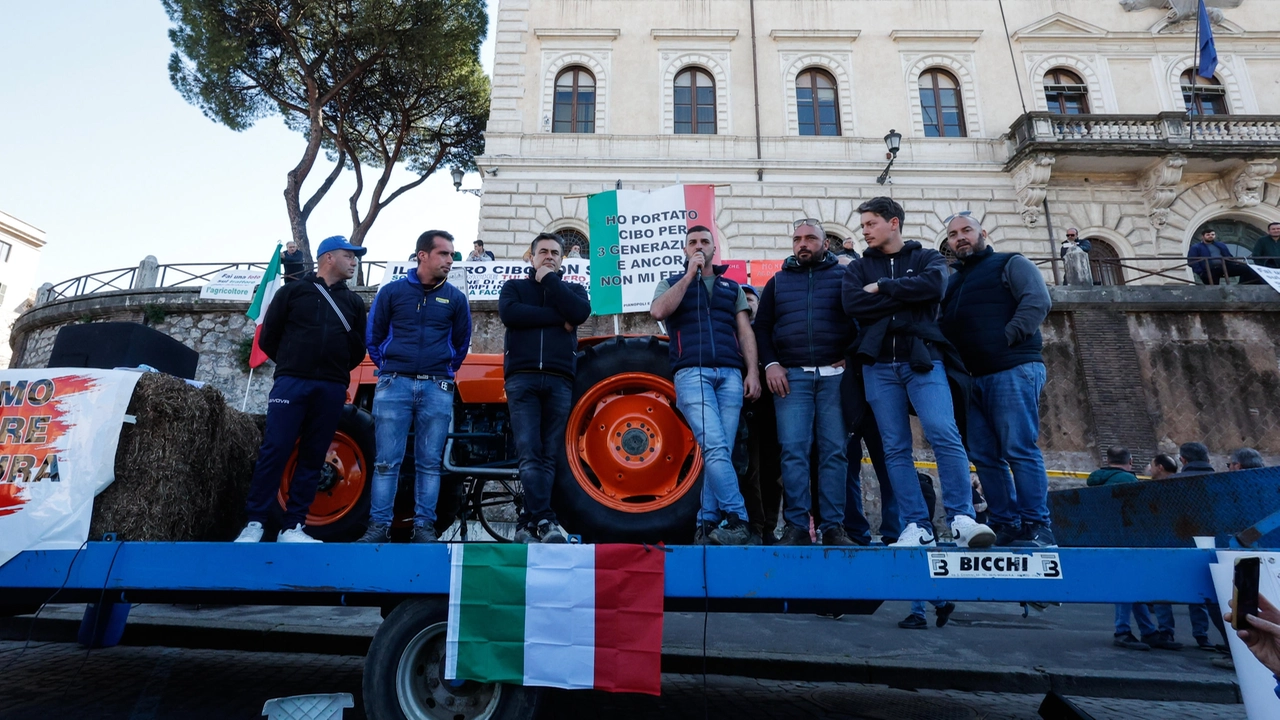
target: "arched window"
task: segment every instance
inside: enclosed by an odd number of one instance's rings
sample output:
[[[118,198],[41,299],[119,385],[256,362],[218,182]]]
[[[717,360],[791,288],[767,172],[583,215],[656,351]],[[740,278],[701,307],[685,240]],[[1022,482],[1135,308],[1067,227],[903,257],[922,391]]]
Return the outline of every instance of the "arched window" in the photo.
[[[1088,254],[1094,285],[1114,286],[1125,284],[1123,269],[1119,263],[1119,255],[1112,245],[1102,239],[1094,237],[1088,239],[1092,247]]]
[[[950,244],[949,239],[944,237],[939,244],[938,249],[939,253],[943,256],[949,265],[955,263],[958,259]]]
[[[596,85],[594,76],[586,69],[579,67],[571,67],[563,71],[556,77],[552,131],[556,133],[593,133],[595,126],[595,107]]]
[[[808,69],[798,74],[796,81],[797,104],[799,133],[803,136],[837,136],[841,134],[837,99],[837,88],[834,78],[824,70],[816,69]]]
[[[566,257],[570,256],[573,247],[576,245],[579,250],[579,256],[583,258],[589,258],[589,246],[587,237],[579,231],[571,228],[565,228],[553,231],[564,240]]]
[[[919,90],[925,134],[926,137],[962,137],[967,135],[959,82],[952,74],[940,69],[934,68],[922,72],[919,78]]]
[[[697,67],[690,67],[681,71],[674,80],[674,133],[679,134],[716,134],[716,91],[714,80],[708,71]]]
[[[1195,68],[1191,68],[1181,74],[1181,87],[1186,110],[1189,115],[1229,115],[1225,88],[1217,77],[1207,79],[1199,76]]]
[[[1088,88],[1077,74],[1062,68],[1053,68],[1045,74],[1043,82],[1048,111],[1052,113],[1067,114],[1086,114],[1090,113],[1088,101]]]

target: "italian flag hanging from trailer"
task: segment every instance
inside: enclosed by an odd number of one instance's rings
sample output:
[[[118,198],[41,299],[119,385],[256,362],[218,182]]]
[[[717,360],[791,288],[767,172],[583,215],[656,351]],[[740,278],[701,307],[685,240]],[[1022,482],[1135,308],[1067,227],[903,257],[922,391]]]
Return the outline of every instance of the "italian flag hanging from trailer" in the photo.
[[[649,311],[655,288],[661,280],[683,271],[685,260],[683,250],[687,228],[698,225],[710,228],[716,241],[718,260],[722,236],[714,222],[715,206],[715,191],[712,185],[676,185],[649,192],[626,190],[602,192],[589,197],[591,300],[593,314],[600,315]]]
[[[450,545],[452,555],[446,651],[445,678],[549,687],[660,694],[665,553],[658,548],[631,545],[540,545],[475,543]]]

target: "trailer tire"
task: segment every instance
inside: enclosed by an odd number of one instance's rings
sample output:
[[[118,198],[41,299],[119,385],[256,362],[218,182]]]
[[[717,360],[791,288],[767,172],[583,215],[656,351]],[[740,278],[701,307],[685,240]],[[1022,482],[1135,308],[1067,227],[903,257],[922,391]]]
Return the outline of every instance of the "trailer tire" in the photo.
[[[701,456],[685,423],[673,406],[674,395],[667,342],[657,338],[617,337],[579,352],[570,420],[566,429],[565,455],[558,464],[554,507],[562,524],[569,532],[580,534],[585,542],[664,542],[684,545],[692,540],[702,487]],[[667,451],[676,446],[689,462],[674,458],[678,472],[662,471],[669,477],[680,476],[672,491],[648,501],[642,493],[638,502],[613,501],[599,476],[593,480],[584,470],[589,465],[582,457],[570,459],[569,453],[578,453],[577,438],[585,432],[587,441],[601,442],[594,408],[584,406],[597,403],[606,391],[612,397],[638,391],[648,392],[650,408],[640,408],[640,416],[657,418],[655,433],[680,436],[665,438]],[[645,468],[657,469],[656,457],[647,457]],[[626,471],[625,464],[613,464],[612,471]],[[605,464],[623,460],[623,456],[605,459]],[[632,428],[622,418],[619,428]],[[660,445],[645,447],[644,453]]]
[[[527,720],[535,716],[541,695],[539,689],[501,684],[445,681],[443,673],[448,607],[446,597],[407,599],[390,612],[375,634],[365,660],[362,688],[366,715],[371,720]]]
[[[370,413],[353,405],[345,405],[330,450],[331,462],[327,459],[319,491],[307,517],[306,532],[313,537],[326,542],[350,542],[360,537],[366,529],[370,510],[372,478],[376,449],[373,417]],[[287,486],[282,480],[281,489],[271,509],[273,524],[278,528],[283,520]],[[290,477],[296,460],[296,449],[286,466],[284,478]],[[331,484],[327,492],[323,487],[326,483]]]

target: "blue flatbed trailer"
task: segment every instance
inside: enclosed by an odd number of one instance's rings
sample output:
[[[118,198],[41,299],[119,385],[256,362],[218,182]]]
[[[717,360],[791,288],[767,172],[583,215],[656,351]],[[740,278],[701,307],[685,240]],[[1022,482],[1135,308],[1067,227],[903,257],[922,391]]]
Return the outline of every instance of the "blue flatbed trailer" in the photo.
[[[49,601],[91,603],[89,644],[110,644],[119,637],[101,632],[113,612],[120,621],[130,603],[159,602],[375,606],[382,608],[385,619],[366,656],[364,681],[366,713],[372,720],[429,718],[525,718],[536,710],[538,692],[533,689],[443,679],[443,645],[449,578],[448,545],[309,545],[103,541],[87,543],[81,550],[25,551],[0,568],[0,606],[36,605]],[[934,548],[732,547],[679,546],[652,550],[666,553],[665,592],[667,610],[706,610],[714,612],[825,612],[870,613],[886,600],[1010,601],[1078,603],[1161,602],[1193,604],[1216,600],[1208,568],[1215,560],[1215,550],[1186,548],[1081,548],[970,550],[944,546]],[[1022,571],[1038,577],[1010,577]]]

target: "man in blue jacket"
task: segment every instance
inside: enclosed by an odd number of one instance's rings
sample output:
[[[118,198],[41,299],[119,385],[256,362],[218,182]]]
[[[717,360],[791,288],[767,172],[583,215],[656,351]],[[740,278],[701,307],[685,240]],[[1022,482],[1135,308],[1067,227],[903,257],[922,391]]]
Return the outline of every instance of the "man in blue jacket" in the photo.
[[[1039,401],[1046,379],[1040,326],[1051,309],[1051,300],[1041,272],[1021,254],[996,253],[978,219],[966,211],[947,219],[948,241],[958,260],[942,301],[940,325],[948,340],[955,346],[972,378],[967,421],[968,455],[976,467],[989,504],[991,527],[997,534],[996,544],[1032,547],[1055,547],[1047,501],[1048,478],[1039,446]]]
[[[346,286],[367,249],[350,244],[342,235],[323,239],[317,250],[317,271],[279,289],[266,310],[258,345],[276,364],[275,379],[269,398],[264,435],[247,500],[249,522],[235,542],[260,542],[272,506],[276,501],[283,472],[296,443],[298,455],[278,542],[319,543],[303,531],[305,519],[314,497],[328,447],[336,431],[345,401],[351,372],[364,358],[363,339],[366,317],[363,300]]]
[[[847,468],[845,423],[839,398],[844,367],[844,351],[852,338],[851,323],[840,304],[841,284],[844,270],[833,253],[826,249],[826,235],[818,219],[797,220],[793,233],[793,254],[764,287],[754,327],[760,361],[764,365],[766,382],[774,397],[781,454],[785,528],[778,545],[810,545],[809,529],[811,505],[810,472],[811,453],[816,439],[819,462],[817,476],[821,542],[825,545],[854,545],[843,527],[846,509],[845,486]]]
[[[749,308],[744,292],[737,283],[722,276],[728,267],[712,265],[716,247],[711,229],[696,225],[687,229],[685,250],[687,261],[685,272],[663,280],[657,285],[650,313],[655,320],[667,322],[670,356],[678,407],[691,428],[702,451],[704,464],[703,485],[695,543],[739,546],[759,541],[751,537],[746,509],[731,456],[744,397],[755,400],[760,392],[755,339],[749,317]]]
[[[415,438],[415,507],[412,543],[435,542],[436,505],[440,486],[442,456],[452,416],[455,376],[467,353],[471,334],[471,320],[466,294],[446,281],[453,262],[453,237],[445,231],[429,230],[417,238],[417,266],[405,276],[381,288],[374,302],[366,340],[370,357],[379,369],[373,407],[377,459],[374,467],[369,528],[359,542],[388,542],[393,507],[408,434],[412,426]]]
[[[525,497],[515,537],[517,542],[566,543],[568,538],[551,507],[551,496],[558,463],[563,453],[566,423],[571,409],[577,345],[576,328],[589,317],[591,309],[587,291],[580,285],[563,281],[564,242],[557,234],[541,233],[532,241],[530,277],[506,281],[499,296],[499,316],[506,327],[504,361],[505,388],[514,438],[519,459],[519,476]]]
[[[968,458],[962,445],[943,359],[944,351],[955,354],[936,324],[938,305],[946,285],[946,260],[935,250],[924,248],[918,242],[902,240],[902,223],[906,213],[892,198],[876,197],[858,207],[868,251],[847,266],[842,291],[844,308],[860,325],[855,354],[866,366],[863,371],[865,396],[880,429],[884,443],[886,465],[903,527],[895,546],[934,546],[933,524],[915,473],[908,405],[914,408],[936,459],[947,520],[960,547],[988,547],[996,540],[994,531],[974,519]],[[952,367],[964,365],[956,356],[949,361]]]
[[[1201,242],[1193,244],[1188,253],[1192,270],[1205,285],[1216,285],[1220,281],[1230,276],[1228,261],[1223,259],[1233,257],[1227,245],[1216,240],[1216,231],[1206,228],[1201,231]],[[1204,258],[1199,260],[1195,258]]]

